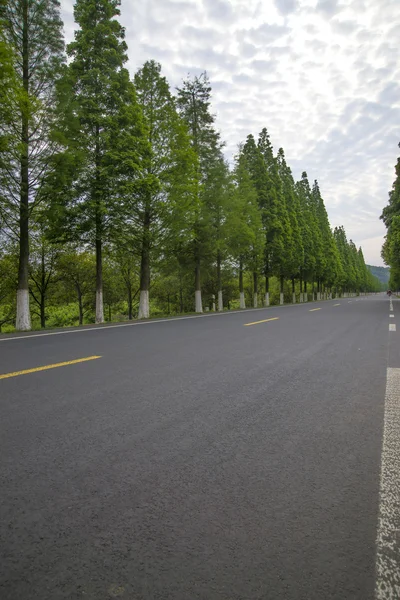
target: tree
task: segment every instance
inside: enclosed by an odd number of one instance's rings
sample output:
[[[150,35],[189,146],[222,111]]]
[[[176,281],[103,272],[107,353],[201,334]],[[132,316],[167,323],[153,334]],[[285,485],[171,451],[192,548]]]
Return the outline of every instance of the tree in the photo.
[[[304,282],[304,300],[308,301],[307,282],[314,283],[316,273],[321,271],[323,259],[322,248],[322,240],[320,231],[319,231],[315,204],[313,200],[311,190],[306,172],[303,172],[300,181],[296,183],[296,188],[299,197],[301,210],[304,216],[303,242],[304,254],[304,261],[301,275]]]
[[[139,102],[146,120],[148,141],[151,148],[151,157],[147,164],[147,177],[158,181],[158,186],[146,187],[133,208],[132,221],[133,244],[138,248],[141,257],[140,274],[140,287],[139,318],[148,318],[150,314],[149,303],[150,273],[152,261],[161,255],[171,236],[175,235],[182,222],[183,215],[189,211],[192,199],[195,177],[196,157],[191,147],[186,125],[177,113],[176,103],[171,94],[168,82],[161,74],[161,65],[153,61],[148,61],[137,73],[134,80]]]
[[[206,72],[199,76],[184,81],[181,88],[178,88],[178,106],[182,116],[187,124],[193,148],[198,158],[198,166],[196,174],[196,203],[193,232],[193,237],[191,246],[195,275],[195,312],[202,312],[201,277],[201,265],[209,249],[204,206],[204,196],[207,184],[207,177],[216,161],[221,160],[221,145],[219,133],[214,128],[215,117],[210,113],[211,89]]]
[[[16,308],[15,303],[15,290],[17,281],[18,267],[18,249],[8,244],[9,245],[3,248],[0,247],[0,332],[3,325],[8,324],[15,320],[15,312]]]
[[[235,165],[233,175],[234,184],[227,214],[227,236],[229,252],[238,266],[239,280],[240,308],[246,308],[243,276],[245,267],[250,266],[256,260],[255,267],[256,271],[263,255],[264,241],[261,216],[257,201],[257,192],[253,183],[247,159],[242,146],[240,145],[238,154],[235,159]]]
[[[288,267],[291,272],[290,274],[292,282],[292,298],[294,303],[296,301],[295,286],[295,279],[300,276],[304,261],[304,253],[302,229],[304,228],[304,222],[302,213],[300,207],[299,199],[295,189],[295,184],[290,167],[287,165],[283,149],[280,148],[276,159],[277,163],[279,176],[282,183],[282,192],[284,196],[290,222],[291,236],[291,251],[288,263]]]
[[[129,74],[124,65],[127,59],[124,30],[116,18],[119,14],[119,0],[77,0],[74,10],[75,19],[80,28],[75,33],[75,41],[68,45],[67,53],[71,61],[60,89],[60,103],[65,111],[58,134],[63,141],[66,150],[58,158],[60,166],[58,177],[49,183],[57,192],[52,208],[52,219],[58,221],[56,229],[59,239],[79,240],[94,247],[96,255],[96,323],[104,322],[103,299],[103,249],[117,231],[123,227],[144,187],[151,187],[155,182],[144,179],[144,171],[150,155],[143,118]],[[66,89],[67,100],[62,96]]]
[[[321,293],[320,285],[321,281],[331,287],[335,281],[337,277],[339,266],[339,258],[336,245],[334,241],[327,213],[317,180],[315,180],[313,186],[312,195],[317,221],[319,231],[321,235],[322,249],[322,259],[317,270],[318,284],[318,292]]]
[[[57,147],[49,135],[54,120],[55,88],[64,58],[64,45],[58,0],[9,0],[1,9],[1,18],[4,38],[10,47],[14,62],[14,71],[8,75],[13,79],[15,94],[8,96],[10,109],[7,120],[2,122],[1,138],[8,141],[0,159],[0,193],[2,201],[2,217],[6,227],[19,241],[19,260],[17,298],[16,327],[21,330],[30,330],[29,291],[29,242],[30,222],[34,217],[33,212],[43,199],[44,182],[50,168],[50,159]]]
[[[43,227],[40,224],[31,234],[32,245],[30,265],[29,273],[30,277],[30,294],[39,312],[33,311],[39,316],[41,328],[45,328],[46,324],[46,304],[51,286],[57,280],[56,265],[60,250],[47,241]]]
[[[384,260],[391,268],[391,275],[389,285],[396,290],[400,285],[400,233],[400,157],[398,157],[395,169],[396,177],[389,195],[389,204],[383,209],[381,217],[387,229],[387,233],[382,250],[382,256]]]
[[[73,247],[69,247],[59,255],[57,263],[57,271],[67,290],[75,295],[78,303],[79,319],[79,325],[82,325],[86,314],[93,308],[95,295],[95,256],[91,253],[87,251],[80,251]]]
[[[267,129],[263,128],[258,139],[258,145],[268,177],[268,181],[263,209],[263,216],[266,238],[266,257],[265,264],[266,286],[266,293],[269,288],[268,281],[270,274],[276,275],[280,280],[281,303],[283,303],[283,284],[285,277],[290,276],[293,270],[295,261],[295,250],[293,242],[290,219],[288,213],[277,162],[273,154],[273,150]]]
[[[268,224],[266,216],[267,212],[268,196],[270,181],[266,167],[260,149],[255,142],[254,136],[249,134],[243,147],[243,151],[249,170],[252,182],[257,194],[257,202],[263,228],[263,233],[264,241],[263,248],[265,255],[264,257],[260,256],[259,251],[260,246],[258,243],[252,250],[252,260],[251,260],[253,275],[253,304],[256,308],[258,304],[259,276],[263,265],[266,278],[266,303],[269,304],[269,278],[271,274],[268,253],[266,249],[267,240]]]
[[[222,272],[222,266],[227,254],[227,240],[228,236],[227,225],[227,216],[229,208],[231,185],[231,177],[228,166],[221,156],[211,164],[206,177],[204,185],[204,229],[207,233],[207,243],[209,250],[209,255],[213,264],[216,264],[216,283],[218,303],[217,302],[218,311],[223,311]]]

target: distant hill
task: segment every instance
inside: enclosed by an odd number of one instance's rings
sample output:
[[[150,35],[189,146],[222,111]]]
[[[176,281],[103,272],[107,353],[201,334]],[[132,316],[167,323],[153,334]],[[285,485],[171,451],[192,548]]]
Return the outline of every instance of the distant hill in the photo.
[[[383,285],[387,286],[390,276],[390,268],[388,267],[384,267],[367,265],[368,268],[371,272]]]

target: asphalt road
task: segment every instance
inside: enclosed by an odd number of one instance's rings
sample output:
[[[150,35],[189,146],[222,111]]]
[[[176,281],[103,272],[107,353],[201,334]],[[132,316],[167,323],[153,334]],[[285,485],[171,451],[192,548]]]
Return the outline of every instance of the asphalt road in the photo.
[[[307,600],[342,599],[374,600],[377,525],[387,367],[400,367],[400,344],[387,325],[396,323],[397,300],[389,320],[389,300],[381,295],[293,306],[48,335],[0,336],[0,544],[0,599],[5,600],[111,599],[136,600]],[[6,378],[1,375],[92,357],[100,358]]]

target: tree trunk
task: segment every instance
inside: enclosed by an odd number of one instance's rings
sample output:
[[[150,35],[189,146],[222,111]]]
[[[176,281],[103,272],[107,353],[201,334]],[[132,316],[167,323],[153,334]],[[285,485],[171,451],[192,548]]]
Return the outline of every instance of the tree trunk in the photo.
[[[304,302],[308,302],[307,287],[307,281],[304,281],[304,291],[303,298]]]
[[[111,322],[112,318],[112,311],[111,304],[107,305],[109,306],[109,322]]]
[[[245,309],[246,305],[245,304],[245,297],[243,283],[243,261],[244,260],[240,259],[239,268],[239,282],[240,302],[240,307],[241,309]]]
[[[44,247],[42,244],[41,253],[41,278],[40,301],[40,310],[41,328],[45,328],[46,324],[45,311],[45,306],[46,284],[45,259],[45,254]]]
[[[144,217],[142,246],[141,259],[140,282],[140,295],[138,319],[146,319],[150,317],[149,302],[150,272],[150,213],[148,209],[146,209]]]
[[[218,299],[218,311],[223,311],[223,297],[222,290],[221,269],[221,254],[219,250],[218,249],[217,258],[217,277]]]
[[[295,304],[296,302],[295,284],[295,279],[296,278],[292,277],[292,303]]]
[[[130,282],[127,286],[128,300],[128,320],[132,320],[133,316],[133,309],[132,290]]]
[[[20,188],[19,221],[19,256],[16,317],[16,329],[26,331],[31,329],[31,322],[29,304],[29,116],[25,107],[22,113],[21,131],[22,135],[22,149],[20,157],[20,173],[21,183]],[[23,0],[22,47],[22,65],[23,87],[26,93],[29,93],[29,52],[28,29],[28,0]]]
[[[45,328],[46,327],[45,308],[45,294],[41,292],[40,295],[40,312],[41,328]]]
[[[198,242],[196,242],[195,253],[195,311],[197,313],[202,313],[203,311],[202,304],[201,289],[200,266],[200,259],[198,246]]]
[[[183,290],[181,285],[180,284],[179,293],[179,305],[180,313],[182,314],[184,309],[183,302]]]
[[[302,303],[304,299],[303,296],[303,280],[301,276],[300,276],[299,280],[299,284],[300,292],[299,290],[300,295],[299,298],[299,302]]]
[[[284,279],[283,275],[281,275],[280,280],[280,305],[283,305],[284,303]]]
[[[253,304],[254,308],[257,308],[258,306],[258,273],[253,271],[254,294],[253,295]]]
[[[82,297],[82,293],[79,284],[76,284],[77,293],[78,297],[79,319],[79,325],[83,325],[83,310]]]
[[[102,243],[101,239],[96,238],[96,323],[104,323],[103,293],[102,263]]]
[[[102,220],[100,196],[100,185],[99,181],[100,167],[100,129],[99,124],[96,124],[95,160],[96,176],[96,180],[94,192],[95,206],[95,214],[96,240],[95,244],[96,254],[96,323],[104,323],[103,291],[102,262]]]
[[[267,308],[270,304],[269,284],[269,277],[270,276],[266,275],[265,286],[265,305]]]

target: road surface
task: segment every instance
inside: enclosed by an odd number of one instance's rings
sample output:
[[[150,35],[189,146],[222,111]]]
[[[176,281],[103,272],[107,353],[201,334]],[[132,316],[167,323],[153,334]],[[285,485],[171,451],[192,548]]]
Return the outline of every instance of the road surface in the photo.
[[[400,344],[395,330],[400,304],[381,295],[200,317],[44,334],[0,336],[0,506],[1,522],[0,599],[5,600],[111,599],[134,600],[299,600],[400,598],[398,575],[400,446],[397,404],[400,378]]]

